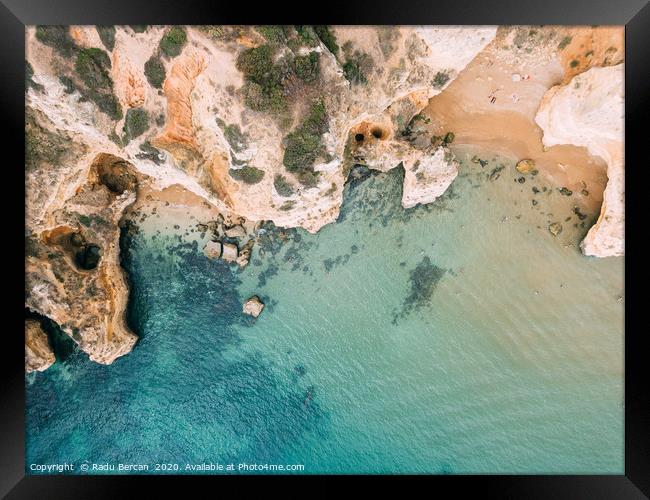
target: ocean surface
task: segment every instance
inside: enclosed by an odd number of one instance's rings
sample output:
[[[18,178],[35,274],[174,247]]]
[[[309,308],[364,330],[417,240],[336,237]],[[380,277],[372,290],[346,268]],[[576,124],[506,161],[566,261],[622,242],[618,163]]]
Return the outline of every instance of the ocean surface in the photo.
[[[304,465],[303,473],[624,473],[623,310],[623,258],[594,259],[582,256],[577,246],[596,216],[591,214],[582,222],[573,211],[575,197],[565,196],[536,176],[521,182],[511,160],[482,153],[486,166],[469,160],[478,151],[456,150],[463,166],[449,191],[432,205],[405,210],[400,207],[402,168],[347,184],[340,220],[313,235],[301,230],[283,230],[266,225],[248,266],[242,270],[202,256],[203,242],[191,212],[161,206],[141,224],[137,235],[123,238],[124,261],[132,286],[128,319],[140,339],[133,352],[109,366],[95,364],[69,342],[54,337],[59,361],[46,372],[27,375],[27,474],[32,463],[148,464],[150,473],[229,473],[221,470],[195,470],[206,464],[234,465],[234,473],[275,472],[240,468],[239,464]],[[242,302],[257,293],[267,305],[257,321],[241,313]],[[555,238],[548,231],[549,222],[561,222],[564,230]]]

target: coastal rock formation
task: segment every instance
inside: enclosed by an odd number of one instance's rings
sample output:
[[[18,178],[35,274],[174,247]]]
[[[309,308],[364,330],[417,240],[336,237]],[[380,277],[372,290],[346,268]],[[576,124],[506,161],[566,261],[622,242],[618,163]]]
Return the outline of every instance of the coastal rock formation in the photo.
[[[569,74],[593,66],[615,64],[623,55],[616,42],[592,28],[589,36],[540,39],[539,29],[490,27],[212,26],[31,26],[27,28],[26,109],[26,307],[54,321],[96,362],[107,363],[130,351],[137,339],[124,320],[128,289],[119,258],[120,223],[126,210],[157,192],[182,192],[219,213],[202,219],[200,233],[212,233],[204,254],[246,266],[251,256],[256,229],[262,221],[315,232],[338,217],[347,177],[357,164],[385,172],[402,164],[405,170],[402,204],[406,208],[435,201],[457,176],[457,165],[449,145],[472,125],[490,121],[489,129],[495,129],[492,110],[501,108],[503,123],[518,125],[512,113],[522,111],[530,122],[543,91]],[[610,179],[595,242],[585,238],[585,254],[615,254],[616,241],[618,194],[622,187],[622,151],[618,168],[615,147],[595,139],[552,136],[562,125],[549,110],[545,143],[580,144],[608,162]],[[461,92],[449,98],[470,119],[457,130],[430,111],[432,104],[460,81]],[[493,82],[515,65],[522,68],[506,88]],[[578,102],[559,106],[587,119],[588,109]],[[556,89],[543,105],[553,109],[568,91]],[[593,48],[593,57],[576,52],[584,43]],[[579,93],[565,96],[567,100],[582,97]]]
[[[453,158],[448,158],[452,155],[440,146],[433,155],[422,158],[414,163],[413,167],[405,168],[404,188],[403,191],[402,204],[404,208],[409,208],[419,204],[426,204],[430,203],[443,194],[458,174],[457,163]]]
[[[256,318],[260,315],[265,306],[261,301],[257,295],[253,295],[244,303],[243,308],[243,312]]]
[[[89,153],[88,148],[75,134],[60,130],[48,117],[33,109],[27,116],[27,145],[26,162],[27,203],[25,271],[26,307],[56,322],[94,361],[107,364],[130,351],[137,338],[126,325],[125,316],[128,293],[124,272],[120,264],[119,222],[125,209],[135,201],[139,180],[144,178],[131,164],[110,153]]]
[[[547,147],[559,144],[572,144],[585,147],[593,155],[602,157],[607,164],[607,172],[608,180],[603,199],[600,216],[581,244],[582,251],[586,255],[601,257],[623,255],[624,250],[624,86],[624,65],[604,67],[594,67],[576,76],[565,85],[553,87],[544,96],[535,119],[544,132],[543,143]]]
[[[55,356],[50,346],[46,332],[42,328],[39,322],[35,320],[25,320],[25,371],[28,373],[35,371],[43,371],[50,367],[55,361]]]

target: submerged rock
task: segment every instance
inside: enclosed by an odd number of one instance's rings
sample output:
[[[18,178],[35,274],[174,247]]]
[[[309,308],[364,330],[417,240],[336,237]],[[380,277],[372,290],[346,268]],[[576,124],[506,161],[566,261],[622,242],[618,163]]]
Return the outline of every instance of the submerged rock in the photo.
[[[243,308],[243,312],[256,318],[260,315],[265,306],[264,304],[257,295],[253,295],[244,303]]]
[[[555,223],[551,223],[548,227],[550,233],[554,236],[556,236],[562,232],[562,225],[558,222],[553,222]]]

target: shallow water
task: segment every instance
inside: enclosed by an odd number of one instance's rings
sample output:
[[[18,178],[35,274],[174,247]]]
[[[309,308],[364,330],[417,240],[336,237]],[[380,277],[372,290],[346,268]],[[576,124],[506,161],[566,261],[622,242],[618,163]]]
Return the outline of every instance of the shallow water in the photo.
[[[305,464],[304,472],[427,473],[623,473],[623,258],[594,259],[581,256],[577,245],[594,218],[591,213],[583,228],[572,210],[574,200],[553,189],[534,195],[531,189],[544,187],[544,180],[530,177],[521,185],[511,162],[484,154],[489,163],[483,167],[468,160],[476,151],[457,151],[463,166],[449,193],[432,205],[404,211],[400,205],[402,171],[396,169],[347,187],[340,220],[315,234],[267,227],[244,271],[204,257],[191,214],[162,207],[141,224],[140,232],[128,242],[125,264],[132,278],[130,321],[141,338],[133,352],[109,366],[96,365],[74,350],[46,372],[27,376],[27,464],[52,462],[177,463],[182,474],[187,463]],[[243,301],[253,293],[261,296],[268,306],[256,321],[240,313]],[[562,222],[563,232],[554,238],[546,228],[554,221]],[[496,180],[487,177],[499,165],[505,166]]]

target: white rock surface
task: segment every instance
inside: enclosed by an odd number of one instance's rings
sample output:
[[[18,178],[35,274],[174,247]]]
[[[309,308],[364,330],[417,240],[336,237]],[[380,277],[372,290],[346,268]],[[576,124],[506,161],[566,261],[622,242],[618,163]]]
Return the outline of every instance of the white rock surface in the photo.
[[[405,175],[403,189],[402,204],[403,208],[410,208],[418,204],[426,204],[430,203],[443,194],[458,174],[458,165],[452,154],[445,148],[439,147],[432,156],[423,157],[410,168],[405,168]]]
[[[213,259],[220,258],[222,253],[222,247],[221,242],[209,241],[204,248],[204,253],[208,258]]]
[[[580,245],[585,255],[601,257],[624,255],[624,249],[624,64],[607,67],[595,67],[574,77],[568,84],[549,89],[543,98],[535,120],[544,132],[543,142],[546,147],[562,144],[570,144],[586,147],[591,154],[602,157],[607,164],[608,181],[599,218]]]
[[[258,317],[261,313],[265,306],[261,301],[258,296],[254,295],[245,302],[243,306],[243,312],[254,317]]]
[[[238,254],[238,249],[236,245],[228,243],[223,243],[222,247],[223,251],[221,258],[228,262],[233,262],[237,260]]]

